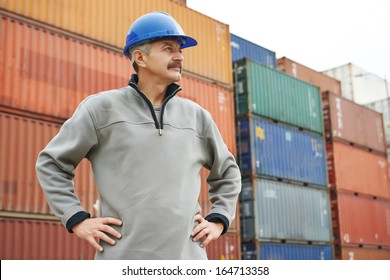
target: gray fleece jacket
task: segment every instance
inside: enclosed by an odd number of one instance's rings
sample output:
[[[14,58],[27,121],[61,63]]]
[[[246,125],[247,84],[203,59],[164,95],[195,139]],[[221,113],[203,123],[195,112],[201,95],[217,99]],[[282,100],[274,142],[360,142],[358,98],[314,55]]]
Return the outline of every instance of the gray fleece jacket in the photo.
[[[83,158],[87,158],[91,163],[101,202],[101,215],[118,218],[124,223],[121,227],[113,227],[120,232],[123,237],[113,246],[101,241],[104,251],[96,253],[95,259],[207,259],[206,251],[199,246],[200,242],[193,242],[190,235],[195,225],[194,216],[201,211],[198,200],[200,189],[200,170],[203,166],[211,170],[208,179],[210,200],[213,206],[206,220],[224,223],[224,233],[234,218],[238,195],[241,189],[240,173],[234,158],[227,148],[210,114],[192,101],[174,95],[182,88],[175,84],[169,85],[159,121],[150,102],[136,86],[137,76],[133,76],[128,87],[99,93],[86,98],[79,106],[72,117],[66,121],[59,132],[39,155],[37,162],[37,175],[52,210],[70,232],[72,227],[89,216],[74,193],[73,178],[75,169]]]

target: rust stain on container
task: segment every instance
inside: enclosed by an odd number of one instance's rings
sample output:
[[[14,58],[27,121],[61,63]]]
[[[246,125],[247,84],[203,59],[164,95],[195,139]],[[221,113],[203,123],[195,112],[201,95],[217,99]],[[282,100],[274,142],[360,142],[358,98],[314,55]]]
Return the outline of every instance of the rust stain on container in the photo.
[[[209,78],[230,86],[232,85],[232,74],[229,26],[225,24],[186,7],[173,1],[150,0],[146,1],[136,0],[120,0],[116,1],[106,0],[101,0],[98,5],[91,5],[89,1],[65,0],[54,1],[36,0],[33,5],[27,0],[18,1],[4,0],[2,4],[2,8],[13,13],[45,23],[56,28],[61,32],[61,29],[75,34],[83,36],[117,49],[121,51],[125,43],[125,38],[129,28],[133,21],[143,14],[154,11],[164,11],[169,13],[179,22],[186,34],[195,38],[198,42],[198,46],[185,51],[187,70],[197,75]]]
[[[1,139],[0,144],[0,191],[1,195],[0,204],[0,210],[23,212],[45,214],[52,214],[36,176],[35,165],[38,154],[47,144],[60,128],[59,124],[49,122],[6,113],[0,111],[0,135]],[[93,206],[98,198],[98,196],[92,176],[92,172],[90,164],[87,160],[83,160],[77,168],[75,172],[75,192],[79,197],[86,210],[95,215],[96,211]]]
[[[279,70],[288,74],[294,77],[302,80],[307,82],[320,88],[320,92],[329,91],[341,96],[341,82],[331,77],[320,72],[318,72],[308,67],[294,61],[285,57],[277,59],[277,66]]]
[[[372,151],[382,155],[386,155],[386,142],[382,114],[361,105],[355,103],[340,96],[337,96],[328,92],[324,92],[322,95],[323,104],[324,124],[325,133],[327,140],[334,140],[344,142],[359,147],[368,151]]]
[[[337,142],[327,143],[327,151],[328,171],[330,187],[334,189],[359,193],[381,198],[390,199],[390,191],[388,171],[388,165],[387,158],[352,146]]]

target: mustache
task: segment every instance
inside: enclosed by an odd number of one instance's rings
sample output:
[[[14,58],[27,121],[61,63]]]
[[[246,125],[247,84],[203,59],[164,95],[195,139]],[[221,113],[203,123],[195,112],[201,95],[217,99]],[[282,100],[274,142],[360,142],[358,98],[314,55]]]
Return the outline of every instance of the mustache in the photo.
[[[178,62],[172,62],[170,63],[169,63],[167,67],[169,68],[167,69],[174,68],[180,68],[180,73],[182,70],[182,63]]]

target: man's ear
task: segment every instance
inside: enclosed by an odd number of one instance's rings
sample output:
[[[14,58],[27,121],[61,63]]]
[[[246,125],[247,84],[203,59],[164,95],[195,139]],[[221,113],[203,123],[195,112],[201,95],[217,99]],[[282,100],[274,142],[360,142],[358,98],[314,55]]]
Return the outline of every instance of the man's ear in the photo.
[[[145,55],[142,51],[138,50],[135,50],[133,53],[134,64],[135,63],[137,64],[139,68],[142,67],[142,68],[146,67],[145,59]]]

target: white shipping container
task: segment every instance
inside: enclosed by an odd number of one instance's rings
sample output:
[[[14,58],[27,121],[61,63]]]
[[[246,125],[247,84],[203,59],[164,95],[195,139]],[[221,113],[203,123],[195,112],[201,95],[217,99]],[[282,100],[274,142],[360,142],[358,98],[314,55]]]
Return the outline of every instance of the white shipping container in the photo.
[[[373,73],[371,73],[351,63],[349,63],[344,65],[323,71],[323,73],[336,79],[341,81],[342,96],[359,104],[365,104],[373,102],[384,99],[389,97],[390,85],[389,81]]]

